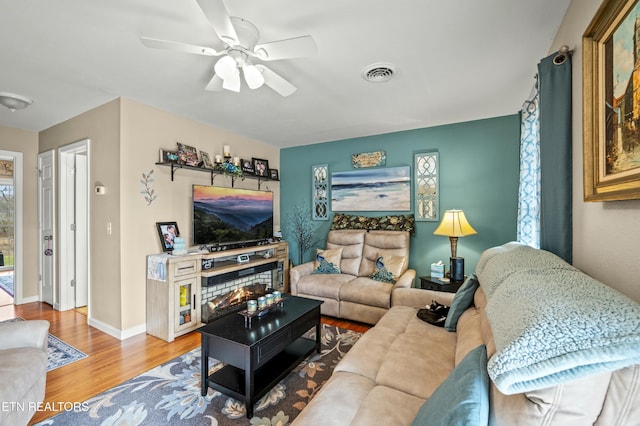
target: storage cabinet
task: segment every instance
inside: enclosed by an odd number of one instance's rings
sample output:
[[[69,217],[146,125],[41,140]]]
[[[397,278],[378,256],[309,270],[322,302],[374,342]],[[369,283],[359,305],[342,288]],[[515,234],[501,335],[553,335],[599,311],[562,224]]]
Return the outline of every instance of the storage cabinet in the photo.
[[[178,336],[191,331],[200,326],[200,260],[201,256],[197,254],[177,257],[169,255],[158,255],[148,256],[147,265],[156,264],[164,264],[166,273],[152,274],[147,273],[147,294],[146,313],[147,333],[171,343]],[[155,258],[150,263],[149,258]]]

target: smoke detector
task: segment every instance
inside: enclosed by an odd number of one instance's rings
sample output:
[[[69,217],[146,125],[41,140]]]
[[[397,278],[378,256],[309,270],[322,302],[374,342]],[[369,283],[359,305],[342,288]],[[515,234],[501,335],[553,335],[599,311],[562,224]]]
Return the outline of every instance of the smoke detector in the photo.
[[[366,67],[362,70],[361,75],[363,79],[369,82],[375,83],[379,83],[389,81],[393,77],[394,73],[394,65],[389,63],[376,63],[370,65]]]

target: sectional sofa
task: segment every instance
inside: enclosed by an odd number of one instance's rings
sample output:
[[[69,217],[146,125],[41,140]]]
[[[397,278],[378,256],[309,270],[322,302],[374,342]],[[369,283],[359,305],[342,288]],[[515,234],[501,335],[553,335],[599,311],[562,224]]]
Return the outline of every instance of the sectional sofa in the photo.
[[[339,363],[330,379],[295,420],[293,425],[361,425],[382,424],[405,425],[637,425],[640,418],[640,305],[581,272],[552,254],[515,243],[485,250],[475,272],[455,295],[412,288],[398,288],[393,291],[392,306],[373,328],[366,332]],[[451,306],[444,328],[428,324],[417,317],[417,310],[433,300]]]

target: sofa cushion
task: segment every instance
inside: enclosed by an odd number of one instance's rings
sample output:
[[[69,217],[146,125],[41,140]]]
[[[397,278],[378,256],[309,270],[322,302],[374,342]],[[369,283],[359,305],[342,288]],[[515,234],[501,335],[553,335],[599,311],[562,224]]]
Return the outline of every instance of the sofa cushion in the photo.
[[[369,393],[360,406],[355,418],[349,423],[343,423],[352,426],[363,425],[361,426],[382,425],[406,425],[410,423],[421,406],[424,402],[424,399],[407,394],[391,387],[381,386],[376,386]]]
[[[339,300],[340,289],[344,284],[344,283],[355,279],[356,277],[346,274],[311,274],[300,279],[297,286],[297,293],[302,295],[307,294],[327,298],[331,298],[335,300]]]
[[[313,274],[341,274],[340,266],[342,254],[342,247],[337,249],[329,249],[325,250],[319,249],[316,250],[316,257],[314,263],[314,267]]]
[[[367,277],[358,277],[344,284],[340,289],[340,301],[345,301],[383,308],[389,308],[391,300],[391,292],[393,288],[393,284],[376,281]]]
[[[456,331],[457,322],[461,314],[473,304],[475,291],[478,287],[478,282],[475,275],[471,274],[465,281],[461,287],[457,291],[450,308],[445,321],[444,328],[448,331]]]
[[[28,347],[24,348],[9,349],[0,351],[0,377],[2,377],[2,384],[0,387],[0,401],[21,401],[33,385],[38,382],[41,377],[46,376],[47,356],[47,352],[39,348]]]
[[[371,277],[373,280],[395,284],[399,277],[406,269],[405,265],[408,259],[404,256],[387,256],[381,255],[376,259],[375,264],[374,272]]]
[[[361,262],[366,231],[362,230],[337,230],[328,232],[326,249],[335,249],[342,248],[342,258],[340,268],[342,272],[351,275],[358,276],[359,269]]]
[[[465,426],[469,425],[480,426],[488,424],[489,416],[489,380],[486,367],[487,363],[486,351],[483,344],[469,353],[464,359],[453,371],[446,380],[421,407],[412,424],[416,426],[430,425],[437,426]]]
[[[380,256],[402,256],[409,257],[410,236],[408,232],[400,231],[369,231],[365,236],[361,262],[357,276],[366,277],[371,277],[374,272],[376,259]],[[408,265],[405,266],[401,273],[407,269]]]

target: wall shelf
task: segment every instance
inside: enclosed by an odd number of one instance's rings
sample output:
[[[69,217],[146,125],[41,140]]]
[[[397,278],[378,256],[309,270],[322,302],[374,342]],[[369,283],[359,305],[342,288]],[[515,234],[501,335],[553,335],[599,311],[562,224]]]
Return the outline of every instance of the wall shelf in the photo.
[[[231,187],[234,187],[235,181],[238,179],[243,180],[245,179],[258,180],[258,189],[260,189],[262,182],[268,181],[275,182],[279,182],[279,180],[273,179],[267,176],[259,176],[246,174],[242,176],[237,176],[225,174],[223,171],[214,169],[200,167],[187,165],[174,162],[156,162],[155,165],[166,167],[170,167],[171,171],[171,181],[174,181],[175,172],[179,169],[184,169],[197,171],[202,173],[206,173],[210,175],[210,181],[212,186],[216,176],[221,175],[231,176]]]

